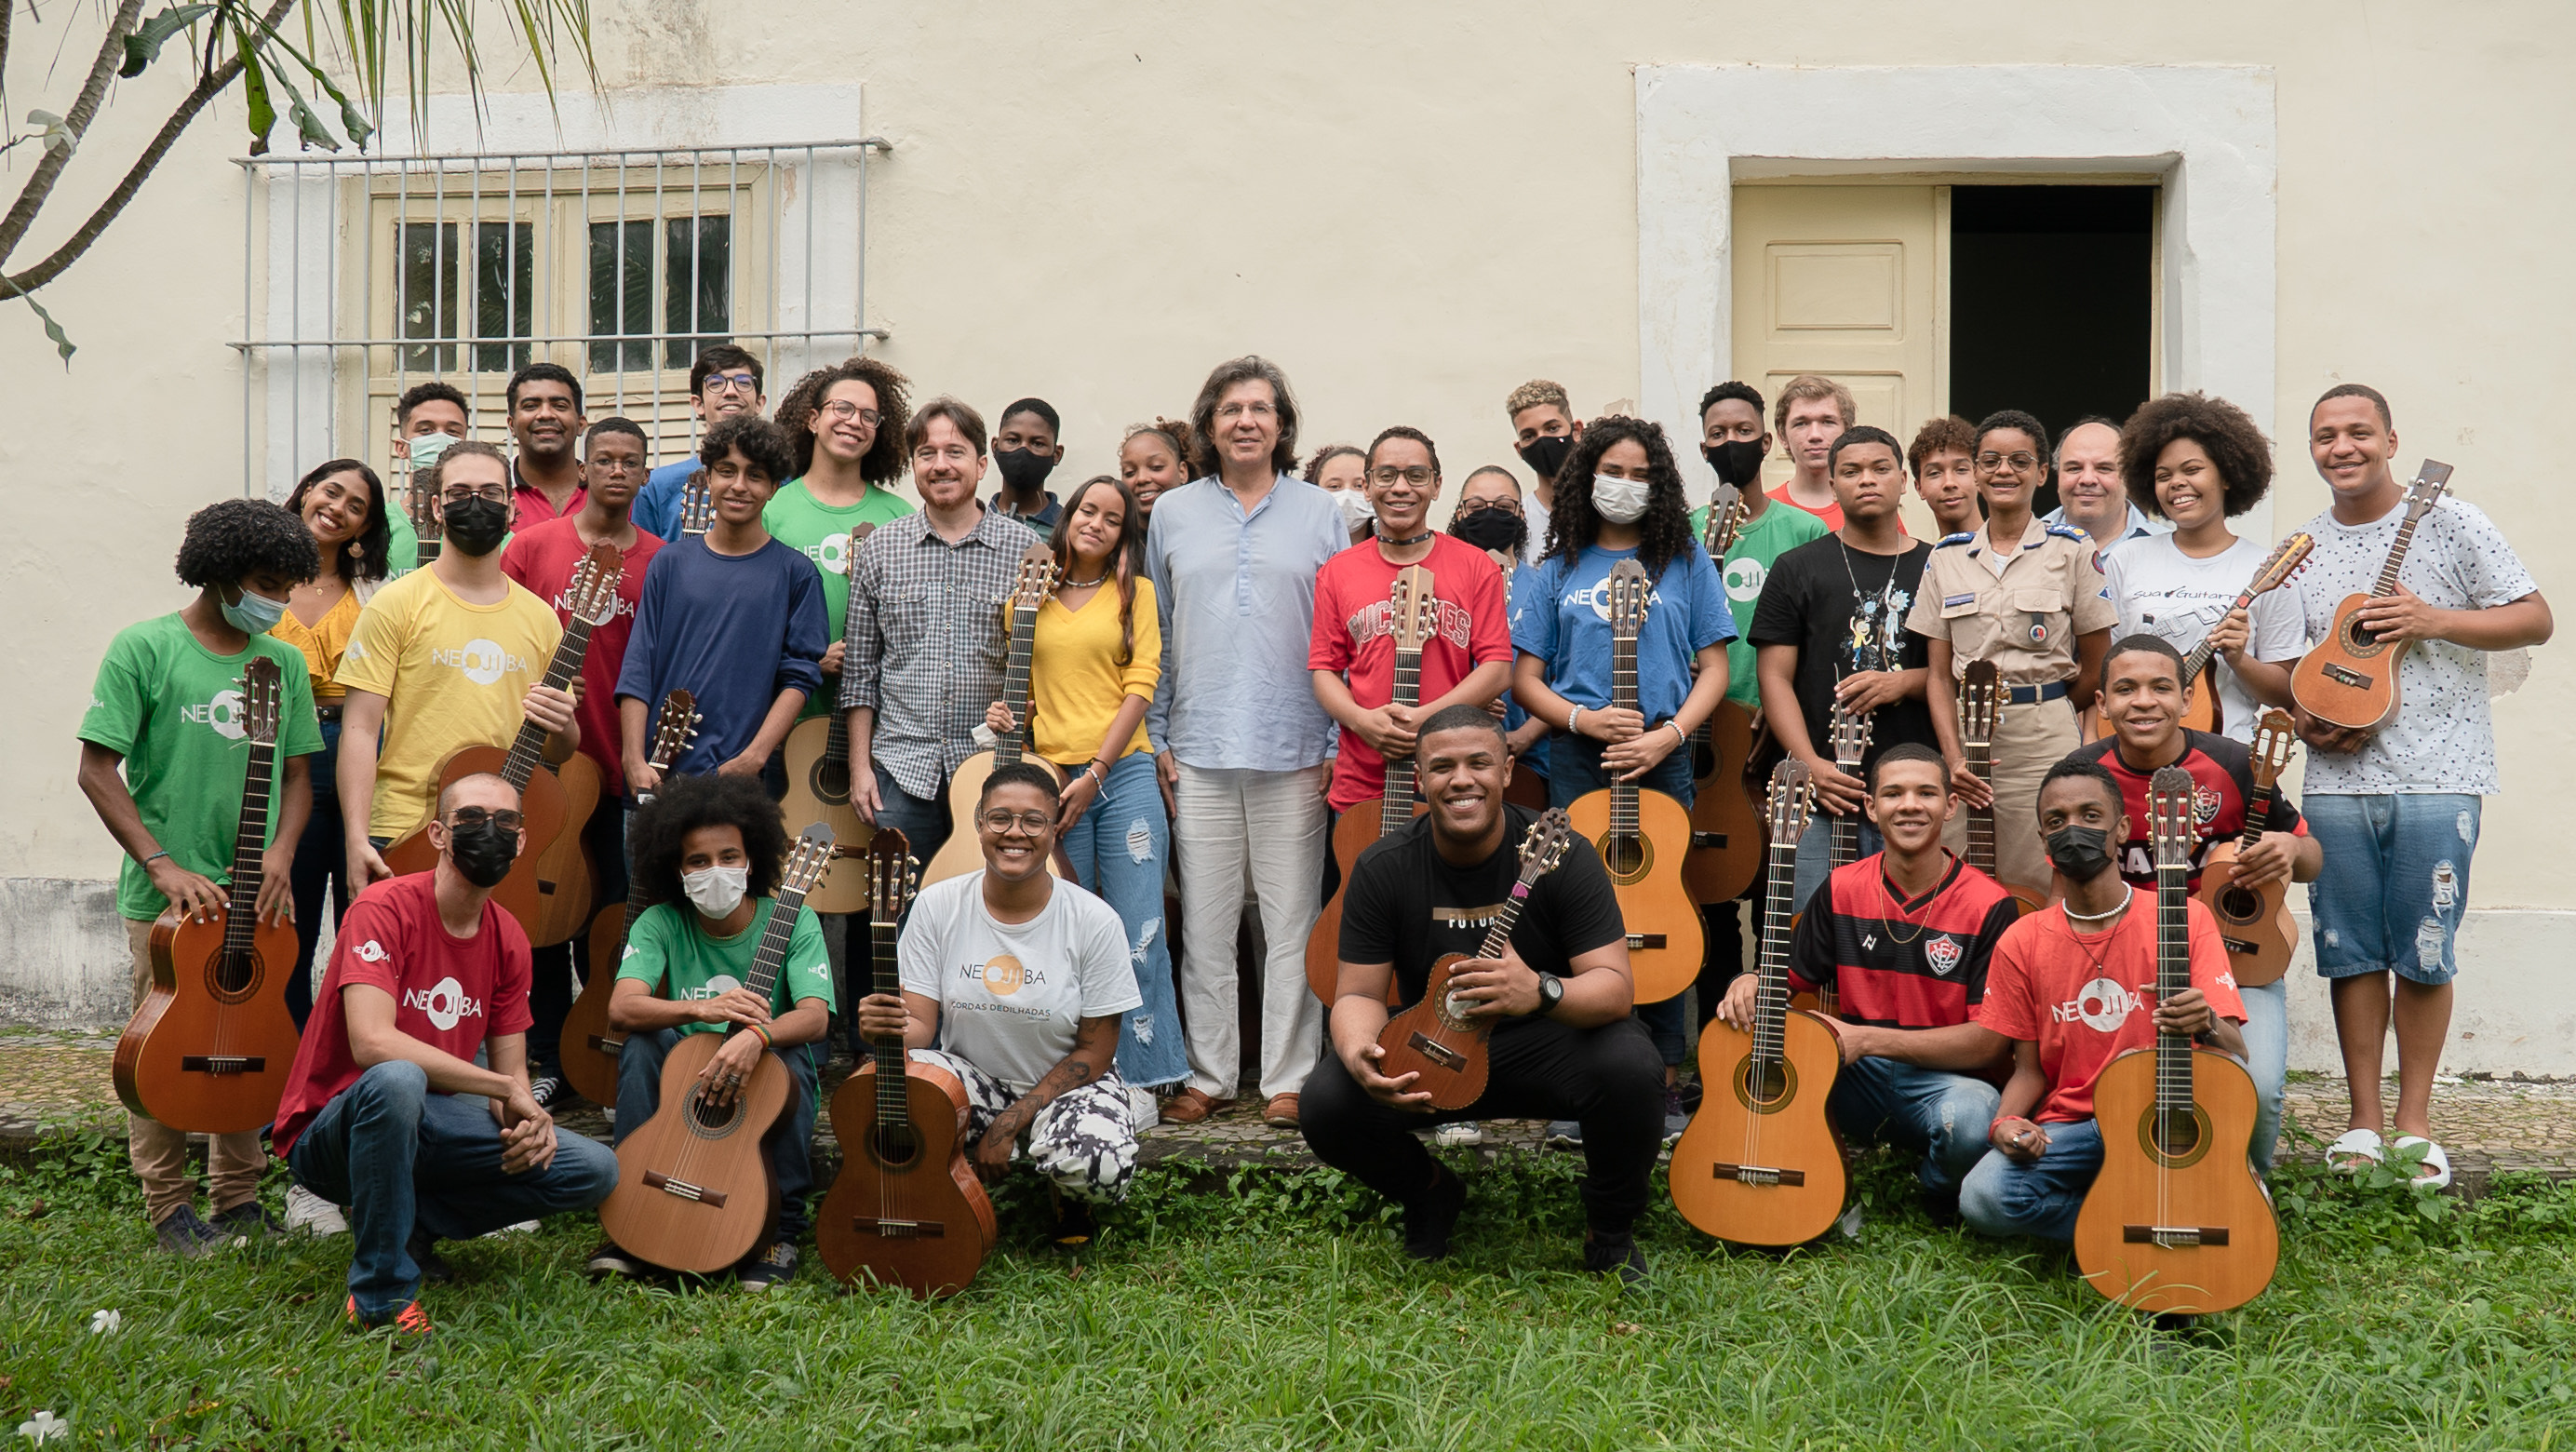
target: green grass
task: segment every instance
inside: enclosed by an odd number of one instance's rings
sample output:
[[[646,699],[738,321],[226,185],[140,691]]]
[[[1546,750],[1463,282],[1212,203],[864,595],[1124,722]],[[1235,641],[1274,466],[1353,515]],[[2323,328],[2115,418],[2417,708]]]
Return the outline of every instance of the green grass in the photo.
[[[95,1138],[0,1168],[0,1437],[42,1408],[69,1420],[68,1446],[233,1448],[426,1447],[1636,1448],[1641,1446],[1943,1448],[2544,1448],[2576,1439],[2576,1187],[2522,1182],[2465,1207],[2291,1173],[2281,1186],[2287,1248],[2279,1279],[2254,1306],[2185,1335],[2157,1334],[2074,1281],[2061,1255],[1985,1244],[1914,1213],[1903,1175],[1882,1160],[1861,1178],[1870,1218],[1862,1239],[1780,1257],[1718,1250],[1661,1208],[1645,1228],[1654,1284],[1627,1295],[1576,1272],[1572,1158],[1514,1161],[1477,1173],[1457,1257],[1436,1270],[1403,1262],[1376,1200],[1330,1174],[1250,1173],[1193,1194],[1169,1171],[1150,1177],[1099,1250],[1079,1262],[1032,1246],[1036,1200],[1023,1189],[1004,1196],[1005,1246],[970,1293],[944,1305],[839,1293],[817,1267],[766,1296],[587,1284],[575,1269],[596,1228],[566,1217],[540,1233],[448,1248],[471,1282],[429,1293],[440,1334],[426,1347],[340,1329],[346,1241],[280,1243],[189,1265],[151,1254],[120,1146]],[[90,1331],[100,1309],[120,1313],[115,1332]]]

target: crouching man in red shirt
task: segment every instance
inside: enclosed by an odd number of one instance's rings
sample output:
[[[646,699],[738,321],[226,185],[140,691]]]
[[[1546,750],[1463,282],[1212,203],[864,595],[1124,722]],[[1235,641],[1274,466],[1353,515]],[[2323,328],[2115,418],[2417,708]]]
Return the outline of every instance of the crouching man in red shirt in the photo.
[[[618,1166],[610,1149],[580,1135],[561,1135],[531,1095],[525,1055],[531,951],[522,925],[488,899],[520,849],[523,829],[517,793],[498,776],[476,774],[444,791],[427,831],[441,854],[435,871],[380,881],[359,894],[338,926],[332,957],[283,1095],[272,1141],[299,1185],[348,1210],[354,1240],[347,1315],[361,1329],[391,1322],[414,1334],[432,1329],[416,1298],[420,1282],[451,1274],[432,1248],[437,1239],[466,1239],[544,1214],[595,1207],[614,1189]]]

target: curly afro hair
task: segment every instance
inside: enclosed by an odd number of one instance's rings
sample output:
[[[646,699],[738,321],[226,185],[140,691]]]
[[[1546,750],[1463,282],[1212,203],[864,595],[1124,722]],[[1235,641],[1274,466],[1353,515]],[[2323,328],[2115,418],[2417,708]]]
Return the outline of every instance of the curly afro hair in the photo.
[[[873,443],[860,462],[861,478],[871,484],[888,484],[901,477],[907,465],[906,430],[910,415],[910,381],[902,372],[876,358],[862,356],[804,374],[780,401],[774,417],[792,443],[794,478],[810,472],[816,441],[814,423],[831,387],[843,381],[864,382],[874,393],[880,418]]]
[[[296,513],[264,500],[234,498],[208,505],[189,517],[175,564],[180,581],[195,588],[238,584],[253,573],[267,573],[301,584],[316,577],[319,567],[318,552],[310,533]]]
[[[730,826],[740,831],[749,866],[748,894],[755,898],[774,895],[790,844],[780,810],[756,777],[721,775],[665,777],[658,794],[635,814],[629,833],[630,859],[648,902],[686,902],[679,875],[687,837],[700,828]]]
[[[1651,579],[1659,581],[1670,563],[1696,547],[1689,523],[1687,498],[1669,440],[1660,424],[1611,414],[1588,422],[1558,475],[1544,559],[1564,558],[1570,563],[1597,540],[1601,522],[1592,504],[1592,481],[1601,458],[1616,443],[1634,441],[1647,453],[1649,493],[1647,512],[1637,523],[1640,530],[1639,561]]]
[[[2186,438],[2200,445],[2219,474],[2223,487],[2223,511],[2228,518],[2244,513],[2266,496],[2274,473],[2271,444],[2248,413],[2231,402],[2197,392],[2165,394],[2140,406],[2122,429],[2119,444],[2119,471],[2131,501],[2151,515],[2164,516],[2154,488],[2156,462],[2165,447]]]
[[[724,419],[708,430],[701,442],[698,459],[710,471],[732,453],[739,451],[750,465],[766,475],[772,489],[783,485],[797,474],[792,472],[794,457],[789,437],[777,424],[749,412]]]

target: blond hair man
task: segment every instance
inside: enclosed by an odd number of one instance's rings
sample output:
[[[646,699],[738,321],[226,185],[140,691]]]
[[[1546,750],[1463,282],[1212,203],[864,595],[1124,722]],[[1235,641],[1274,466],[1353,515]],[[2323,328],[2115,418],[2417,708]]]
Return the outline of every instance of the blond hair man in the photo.
[[[1795,471],[1779,497],[1824,521],[1829,531],[1842,528],[1842,512],[1830,483],[1830,460],[1833,441],[1856,423],[1856,406],[1852,393],[1843,384],[1816,374],[1802,374],[1784,385],[1774,407],[1774,428]]]

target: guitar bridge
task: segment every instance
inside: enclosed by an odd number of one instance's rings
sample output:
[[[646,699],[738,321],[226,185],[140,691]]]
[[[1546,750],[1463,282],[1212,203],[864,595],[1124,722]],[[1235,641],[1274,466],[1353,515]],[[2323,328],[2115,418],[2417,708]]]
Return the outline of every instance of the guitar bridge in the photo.
[[[2222,935],[2222,942],[2226,950],[2232,954],[2253,955],[2261,952],[2261,945],[2249,940]]]
[[[1436,1065],[1453,1071],[1462,1070],[1467,1064],[1467,1058],[1448,1046],[1430,1038],[1416,1030],[1410,1037],[1409,1046]]]
[[[672,1196],[705,1204],[713,1208],[723,1208],[728,1199],[727,1193],[709,1189],[653,1171],[646,1171],[642,1182],[649,1188],[659,1189]]]
[[[1742,1185],[1802,1187],[1806,1179],[1804,1172],[1800,1170],[1719,1162],[1712,1166],[1714,1179],[1733,1179]]]
[[[558,883],[540,877],[537,881],[537,889],[540,894],[550,896],[555,894],[558,889]]]
[[[597,1035],[587,1036],[587,1046],[595,1052],[611,1055],[621,1054],[625,1041],[624,1037],[612,1037]]]
[[[944,1222],[855,1217],[853,1222],[855,1230],[888,1239],[921,1239],[944,1238]]]
[[[1627,938],[1627,946],[1632,950],[1666,948],[1668,941],[1667,935],[1660,933],[1628,933]]]
[[[2373,684],[2373,678],[2338,663],[2326,663],[2320,673],[2334,682],[2356,689],[2367,689]]]
[[[1694,850],[1723,850],[1727,848],[1729,840],[1728,834],[1719,832],[1692,831],[1689,835],[1689,849]]]
[[[2153,1244],[2164,1248],[2223,1247],[2229,1245],[2229,1230],[2222,1226],[2163,1226],[2128,1224],[2123,1227],[2123,1242],[2129,1244]]]
[[[200,1072],[219,1076],[263,1072],[265,1068],[265,1056],[190,1055],[181,1057],[180,1066],[183,1072]]]

